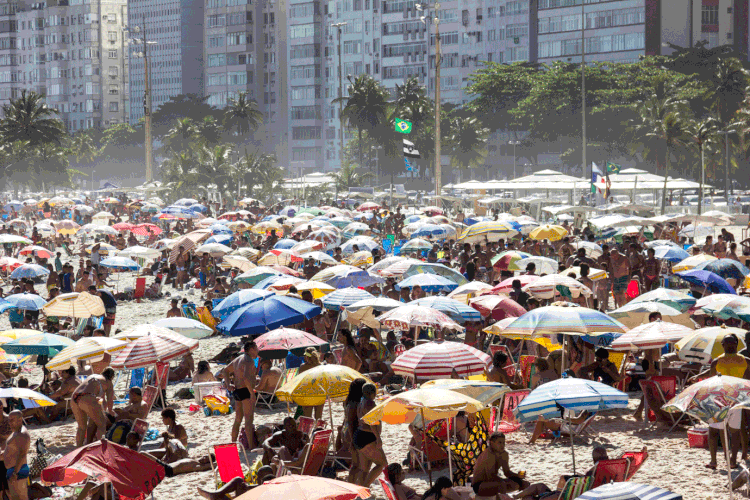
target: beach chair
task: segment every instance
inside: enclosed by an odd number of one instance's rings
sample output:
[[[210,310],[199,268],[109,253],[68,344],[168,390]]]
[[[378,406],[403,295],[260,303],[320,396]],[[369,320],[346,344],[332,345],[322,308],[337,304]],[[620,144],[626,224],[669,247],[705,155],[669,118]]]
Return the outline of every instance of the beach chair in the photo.
[[[298,431],[308,436],[309,437],[315,428],[316,421],[314,418],[303,416],[298,417],[297,425]]]
[[[633,477],[647,459],[649,455],[646,446],[641,451],[637,452],[624,452],[620,458],[626,458],[630,459],[630,465],[626,479],[628,481]]]
[[[410,444],[408,447],[408,453],[411,469],[415,471],[418,466],[425,474],[431,472],[433,463],[447,460],[448,456],[445,447],[434,440],[437,440],[443,443],[448,440],[448,431],[446,423],[444,419],[440,419],[426,424],[425,432],[427,439],[423,441],[421,447],[414,446]]]
[[[537,357],[532,355],[522,355],[519,360],[519,369],[521,376],[522,382],[526,387],[530,386],[531,375],[533,364]]]
[[[563,427],[557,436],[553,437],[552,443],[554,443],[567,438],[570,438],[570,431],[572,431],[573,437],[578,437],[587,436],[591,434],[589,429],[594,420],[598,413],[593,413],[581,423],[577,425],[574,429],[567,430]]]
[[[270,410],[274,410],[274,400],[276,392],[286,381],[285,375],[287,372],[285,370],[279,378],[275,387],[272,392],[260,391],[256,391],[257,399],[257,403],[264,406]],[[276,400],[276,404],[280,403]]]
[[[343,352],[343,347],[339,348],[333,349],[333,353],[338,364],[341,364]]]
[[[609,354],[609,359],[614,365],[618,367],[618,372],[623,378],[615,384],[614,388],[626,393],[631,381],[631,377],[625,375],[625,368],[627,364],[628,357],[628,353],[611,351]]]
[[[502,432],[506,434],[515,432],[524,427],[517,420],[513,412],[531,391],[527,388],[522,390],[512,391],[504,393],[501,417],[498,421],[496,420],[492,429],[493,432]]]
[[[139,452],[145,437],[145,436],[149,428],[146,420],[140,419],[136,419],[131,430],[139,435],[139,440],[137,449]]]
[[[387,500],[398,500],[395,489],[391,483],[386,479],[382,478],[378,478],[379,481],[383,489],[386,496]]]
[[[317,476],[325,463],[328,452],[333,431],[329,429],[316,432],[313,436],[309,447],[308,447],[304,462],[302,467],[284,466],[289,474],[293,473],[310,476]]]
[[[662,389],[662,386],[659,380],[653,380],[656,376],[649,380],[642,380],[638,382],[644,394],[644,402],[647,418],[651,425],[655,425],[657,420],[656,415],[649,407],[648,402],[649,398],[657,401],[660,407],[666,404],[668,400],[665,395]],[[683,414],[678,417],[670,413],[669,415],[673,425],[670,429],[670,433],[687,414]],[[668,381],[662,380],[660,381],[668,385]],[[671,377],[675,379],[675,385],[676,383],[676,377]]]
[[[149,409],[149,414],[151,410],[156,399],[158,395],[158,391],[157,386],[147,385],[143,392],[143,400],[147,405]]]
[[[210,453],[209,457],[217,487],[219,486],[219,480],[225,484],[237,477],[244,477],[239,453],[240,447],[245,457],[245,462],[249,465],[245,451],[239,443],[227,443],[213,446],[215,459],[215,463]]]
[[[630,461],[628,458],[619,458],[617,459],[602,460],[596,463],[593,477],[594,477],[592,488],[615,482],[623,482],[627,480]]]
[[[133,299],[139,300],[145,296],[146,282],[146,277],[138,277],[135,281],[135,289],[133,293]]]
[[[594,480],[593,476],[586,476],[582,477],[574,477],[568,480],[559,495],[558,500],[574,500],[592,488],[593,480]]]

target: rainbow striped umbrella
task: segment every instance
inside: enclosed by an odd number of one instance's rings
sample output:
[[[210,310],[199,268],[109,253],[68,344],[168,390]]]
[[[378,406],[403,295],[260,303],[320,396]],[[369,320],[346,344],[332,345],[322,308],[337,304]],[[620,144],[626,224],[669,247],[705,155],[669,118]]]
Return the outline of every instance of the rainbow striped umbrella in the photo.
[[[521,335],[529,337],[560,334],[575,335],[590,335],[595,336],[607,333],[625,333],[629,330],[620,322],[601,312],[592,309],[581,307],[570,307],[548,306],[530,311],[518,318],[503,331],[504,335]]]
[[[511,238],[519,233],[507,221],[483,221],[470,226],[463,231],[458,241],[461,243],[466,243],[495,242],[505,238]]]

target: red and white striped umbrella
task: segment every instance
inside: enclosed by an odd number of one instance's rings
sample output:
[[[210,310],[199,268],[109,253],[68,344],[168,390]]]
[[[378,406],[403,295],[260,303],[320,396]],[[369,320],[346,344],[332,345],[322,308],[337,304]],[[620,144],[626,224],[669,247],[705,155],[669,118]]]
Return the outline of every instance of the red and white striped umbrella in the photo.
[[[614,340],[611,346],[612,350],[642,350],[662,348],[669,343],[675,342],[680,340],[688,335],[695,333],[695,330],[680,324],[661,321],[652,322],[643,324],[632,329],[618,338]]]
[[[463,330],[461,326],[439,310],[421,306],[409,305],[404,305],[384,313],[377,318],[380,323],[388,328],[406,331],[413,327],[430,327],[440,329],[445,328],[458,331]]]
[[[392,368],[394,373],[423,380],[444,379],[450,378],[454,369],[460,377],[466,377],[481,374],[491,361],[491,357],[487,354],[480,351],[463,343],[446,341],[424,343],[401,354],[393,363]]]
[[[121,231],[131,231],[136,227],[132,224],[125,222],[120,222],[112,226],[114,230]]]
[[[199,343],[197,339],[191,339],[165,328],[150,325],[149,332],[126,346],[111,360],[111,366],[116,369],[132,369],[154,365],[158,362],[167,361],[176,357],[180,357],[197,348]]]
[[[158,226],[154,224],[147,223],[143,223],[133,227],[131,231],[134,235],[143,236],[160,235],[162,233],[162,229]]]

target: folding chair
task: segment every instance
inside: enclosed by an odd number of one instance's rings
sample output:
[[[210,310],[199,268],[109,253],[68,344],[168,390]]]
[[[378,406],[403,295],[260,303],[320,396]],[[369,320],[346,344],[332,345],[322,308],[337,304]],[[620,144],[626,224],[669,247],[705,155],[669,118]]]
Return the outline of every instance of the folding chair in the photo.
[[[592,488],[593,480],[594,480],[593,476],[586,476],[582,477],[574,477],[568,480],[559,495],[558,500],[574,500]]]
[[[537,357],[532,355],[522,355],[519,360],[519,370],[521,374],[522,383],[527,387],[530,387],[531,374],[533,363]]]
[[[149,427],[147,421],[140,419],[136,419],[131,430],[139,435],[139,440],[138,444],[137,451],[140,451],[140,449],[144,440]]]
[[[427,425],[425,432],[427,439],[422,441],[422,447],[408,445],[408,453],[410,458],[412,471],[418,467],[425,473],[431,473],[432,463],[447,460],[448,456],[445,448],[434,441],[430,436],[435,436],[444,442],[448,440],[448,429],[444,419],[436,420],[422,425]]]
[[[630,460],[630,465],[626,479],[628,481],[632,478],[642,465],[647,459],[649,455],[646,446],[641,451],[637,452],[624,452],[620,458],[626,458]]]
[[[655,425],[657,421],[656,415],[649,407],[648,400],[649,398],[657,401],[660,407],[666,404],[668,400],[665,396],[660,382],[652,377],[652,380],[642,380],[638,382],[644,394],[644,403],[647,417],[647,421],[652,423],[648,427]],[[683,413],[678,417],[670,413],[669,415],[673,425],[672,426],[669,431],[671,432],[687,414]],[[664,381],[660,381],[667,384],[670,382]]]
[[[156,399],[158,395],[158,391],[157,386],[147,385],[143,392],[143,400],[148,406],[150,412]]]
[[[568,438],[570,438],[572,431],[573,438],[578,437],[586,436],[590,435],[589,428],[597,415],[597,413],[593,413],[581,423],[576,426],[575,428],[566,430],[561,429],[560,434],[552,439],[552,443]]]
[[[313,418],[304,416],[300,416],[297,422],[297,427],[298,431],[310,437],[315,428],[316,420]]]
[[[592,488],[615,482],[623,482],[627,480],[630,461],[626,458],[619,458],[617,459],[602,460],[596,463]]]
[[[294,472],[302,475],[317,476],[325,463],[328,452],[333,431],[329,429],[319,431],[314,434],[304,460],[302,467],[284,466],[289,473]]]
[[[137,299],[138,301],[145,296],[146,282],[146,277],[138,277],[135,281],[135,289],[133,295],[133,299]]]
[[[502,432],[506,434],[515,432],[524,427],[517,420],[513,412],[531,391],[528,388],[523,390],[511,391],[504,394],[501,417],[500,421],[495,420],[492,432]]]
[[[242,470],[242,466],[239,453],[241,447],[247,465],[250,466],[245,450],[239,443],[228,443],[213,446],[216,463],[214,464],[213,457],[209,453],[209,457],[217,487],[219,486],[219,480],[225,484],[237,477],[245,478]]]
[[[382,478],[378,478],[379,481],[385,493],[387,500],[398,500],[397,497],[396,492],[392,484],[386,479]]]
[[[270,410],[274,410],[274,401],[275,395],[278,390],[286,381],[285,375],[289,371],[285,371],[279,378],[275,387],[272,392],[260,391],[256,391],[257,399],[257,403],[268,408]]]

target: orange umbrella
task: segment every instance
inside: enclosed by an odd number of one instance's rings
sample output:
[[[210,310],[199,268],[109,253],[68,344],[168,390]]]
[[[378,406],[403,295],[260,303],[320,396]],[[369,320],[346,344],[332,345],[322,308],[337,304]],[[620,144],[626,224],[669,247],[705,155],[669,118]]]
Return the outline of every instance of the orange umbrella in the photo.
[[[235,500],[258,500],[270,498],[278,498],[286,500],[352,500],[356,498],[364,499],[370,497],[370,491],[366,488],[342,481],[320,477],[295,475],[287,475],[269,481],[239,496]]]

